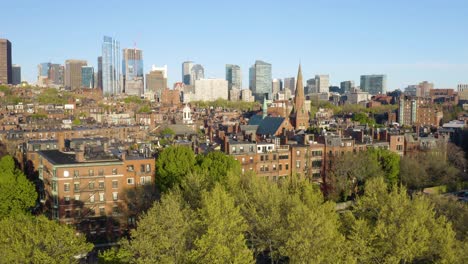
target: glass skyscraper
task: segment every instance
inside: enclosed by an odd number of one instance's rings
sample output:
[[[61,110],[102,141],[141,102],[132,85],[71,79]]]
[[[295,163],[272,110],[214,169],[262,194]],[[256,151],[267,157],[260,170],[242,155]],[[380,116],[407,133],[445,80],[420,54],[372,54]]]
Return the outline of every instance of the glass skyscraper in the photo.
[[[363,91],[367,92],[372,95],[381,94],[386,94],[386,75],[362,75],[360,79],[360,89]]]
[[[272,98],[272,65],[261,60],[257,60],[253,66],[251,67],[249,72],[250,74],[249,78],[251,87],[249,88],[251,89],[256,101],[263,101],[266,93],[270,101]]]
[[[89,66],[82,66],[81,70],[83,71],[81,72],[82,78],[82,87],[92,89],[94,86],[94,71],[93,67]]]
[[[104,95],[114,95],[122,93],[121,74],[122,66],[121,68],[120,46],[119,42],[107,36],[104,36],[104,40],[102,46],[102,81],[103,91]]]
[[[230,90],[234,88],[238,89],[242,89],[242,79],[241,70],[240,66],[236,65],[228,64],[226,66],[226,80],[228,81],[229,89]]]

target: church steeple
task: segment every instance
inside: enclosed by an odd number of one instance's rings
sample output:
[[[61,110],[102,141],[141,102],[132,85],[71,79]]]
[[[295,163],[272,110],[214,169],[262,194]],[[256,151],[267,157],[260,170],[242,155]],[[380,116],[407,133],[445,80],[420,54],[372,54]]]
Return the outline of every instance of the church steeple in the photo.
[[[301,68],[301,64],[299,64],[298,72],[297,77],[296,88],[295,95],[293,103],[293,111],[291,114],[292,122],[296,130],[303,129],[307,129],[309,125],[309,116],[305,109],[305,100],[303,82],[302,72]]]

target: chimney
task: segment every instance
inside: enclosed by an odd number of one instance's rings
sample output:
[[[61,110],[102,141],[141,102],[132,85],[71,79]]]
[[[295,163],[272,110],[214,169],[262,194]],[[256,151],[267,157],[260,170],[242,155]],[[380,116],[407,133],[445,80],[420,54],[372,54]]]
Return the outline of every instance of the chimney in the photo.
[[[64,151],[65,147],[65,140],[64,133],[62,132],[57,132],[58,149],[60,151]]]
[[[85,160],[85,156],[84,145],[80,145],[80,149],[76,151],[75,152],[75,160],[78,162],[84,162]]]

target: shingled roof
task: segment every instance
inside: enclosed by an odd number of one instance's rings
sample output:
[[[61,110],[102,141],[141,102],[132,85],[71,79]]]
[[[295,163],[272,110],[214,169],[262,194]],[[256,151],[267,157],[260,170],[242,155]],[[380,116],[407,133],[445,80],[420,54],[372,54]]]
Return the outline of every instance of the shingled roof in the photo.
[[[248,125],[258,125],[258,128],[256,133],[259,135],[275,135],[277,131],[278,131],[285,119],[286,118],[280,117],[274,117],[268,116],[264,118],[263,117],[259,115],[255,115],[250,118]]]

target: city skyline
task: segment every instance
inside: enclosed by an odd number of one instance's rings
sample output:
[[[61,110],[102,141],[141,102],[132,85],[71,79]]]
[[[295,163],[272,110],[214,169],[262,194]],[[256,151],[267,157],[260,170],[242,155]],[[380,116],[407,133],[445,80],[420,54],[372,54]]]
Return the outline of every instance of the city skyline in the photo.
[[[264,3],[256,2],[248,9],[243,9],[243,2],[233,7],[237,12],[226,12],[223,3],[209,1],[202,3],[184,2],[188,19],[200,24],[196,27],[184,27],[182,21],[174,21],[171,14],[180,8],[180,3],[163,3],[159,8],[166,10],[157,17],[151,16],[153,3],[147,2],[134,3],[143,11],[137,15],[131,15],[118,8],[113,16],[105,15],[106,3],[94,3],[94,8],[86,11],[95,19],[78,23],[64,21],[47,32],[39,32],[31,26],[39,14],[54,13],[54,16],[44,17],[43,24],[64,20],[66,16],[62,9],[66,7],[77,11],[84,11],[86,6],[76,3],[29,3],[20,1],[5,4],[7,20],[20,21],[0,30],[0,37],[8,39],[12,42],[13,63],[21,66],[23,79],[33,84],[37,79],[37,65],[44,62],[64,64],[65,60],[72,58],[85,60],[97,70],[97,57],[101,55],[101,43],[103,36],[108,35],[122,42],[120,48],[138,48],[145,52],[144,74],[149,73],[151,64],[168,65],[168,86],[180,80],[180,66],[183,61],[192,60],[204,66],[206,77],[224,78],[226,64],[237,64],[242,70],[243,82],[248,84],[248,68],[258,59],[272,64],[272,78],[281,78],[294,76],[298,62],[302,62],[303,74],[306,80],[318,74],[330,74],[330,85],[339,86],[341,81],[352,80],[358,83],[361,75],[387,74],[387,90],[401,89],[425,80],[434,83],[436,88],[456,88],[457,83],[468,83],[468,49],[464,44],[468,38],[463,27],[468,21],[462,13],[468,5],[462,1],[450,1],[443,4],[433,1],[415,2],[391,1],[375,3],[371,1],[356,2],[352,1],[312,2],[294,1],[287,4],[272,2]],[[219,22],[232,20],[234,13],[241,14],[234,25]],[[293,17],[289,19],[267,18],[272,14]],[[294,36],[298,41],[285,44],[283,40]],[[236,34],[240,41],[231,41],[226,36]],[[117,1],[115,5],[123,7],[124,2]],[[323,11],[310,14],[310,10]],[[125,20],[117,19],[116,18],[128,16]],[[276,32],[285,32],[281,36]],[[319,36],[322,41],[315,41]]]

